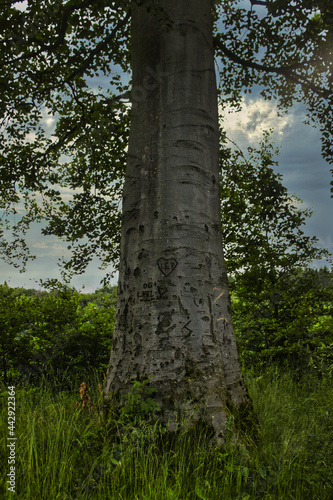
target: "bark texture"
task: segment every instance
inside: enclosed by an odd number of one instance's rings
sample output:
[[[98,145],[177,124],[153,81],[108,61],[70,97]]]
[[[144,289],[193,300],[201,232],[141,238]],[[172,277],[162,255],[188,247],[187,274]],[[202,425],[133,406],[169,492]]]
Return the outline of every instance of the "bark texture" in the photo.
[[[228,286],[223,254],[220,216],[218,142],[219,138],[216,83],[212,34],[211,0],[161,0],[166,15],[159,17],[153,12],[148,13],[144,7],[133,6],[132,24],[133,105],[123,205],[123,220],[121,242],[121,263],[118,290],[118,309],[105,394],[124,393],[132,380],[143,380],[153,374],[152,385],[158,390],[157,399],[162,409],[162,418],[172,431],[184,417],[193,422],[203,417],[214,429],[217,437],[224,436],[227,416],[234,408],[241,412],[249,400],[242,376],[232,324]]]

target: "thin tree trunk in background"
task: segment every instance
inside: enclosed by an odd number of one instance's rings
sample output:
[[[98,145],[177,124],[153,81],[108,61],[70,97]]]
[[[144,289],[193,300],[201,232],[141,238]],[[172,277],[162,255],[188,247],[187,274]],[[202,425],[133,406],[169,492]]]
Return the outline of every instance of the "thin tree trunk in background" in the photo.
[[[143,380],[154,374],[151,384],[158,390],[156,400],[161,405],[163,422],[172,430],[183,417],[195,421],[203,417],[214,430],[217,438],[224,436],[227,416],[234,409],[241,413],[250,403],[242,376],[231,319],[230,301],[222,246],[219,191],[219,137],[216,82],[212,33],[211,0],[162,0],[161,4],[168,16],[159,19],[143,7],[133,6],[132,25],[133,104],[124,196],[118,307],[114,336],[105,392],[107,397],[112,393],[124,394],[133,380]],[[166,25],[166,20],[171,21],[172,27]]]

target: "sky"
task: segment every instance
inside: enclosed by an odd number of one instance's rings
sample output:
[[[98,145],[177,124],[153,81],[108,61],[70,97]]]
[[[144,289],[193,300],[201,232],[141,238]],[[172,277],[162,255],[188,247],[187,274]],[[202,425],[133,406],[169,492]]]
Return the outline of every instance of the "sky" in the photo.
[[[330,196],[331,167],[322,159],[320,148],[320,132],[313,127],[302,123],[305,118],[305,108],[301,105],[296,105],[284,116],[278,116],[277,110],[273,101],[265,101],[260,95],[250,94],[244,99],[242,112],[230,114],[226,113],[224,117],[224,125],[229,139],[237,144],[245,153],[248,146],[257,147],[264,131],[274,127],[273,137],[276,146],[280,147],[280,154],[276,171],[283,175],[282,181],[290,193],[294,193],[303,200],[302,208],[312,208],[314,212],[312,218],[308,220],[304,230],[307,235],[319,237],[319,246],[329,249],[333,254],[333,221],[332,212],[333,200]],[[20,273],[18,269],[8,265],[0,259],[0,283],[6,282],[11,286],[29,288],[40,288],[39,280],[49,278],[61,279],[58,263],[60,258],[69,256],[66,243],[54,237],[48,237],[40,235],[40,225],[35,224],[28,234],[27,242],[37,257],[35,261],[29,262],[26,273]],[[102,286],[100,282],[105,275],[105,271],[98,270],[99,262],[93,261],[88,267],[83,275],[73,278],[71,285],[86,292],[90,292]],[[45,113],[44,120],[45,127],[51,131],[54,126],[54,119]],[[116,284],[117,276],[110,283]],[[317,266],[326,262],[316,262]],[[20,7],[24,10],[24,2]]]
[[[270,101],[265,101],[260,97],[248,97],[243,104],[243,111],[231,114],[226,113],[224,121],[228,138],[237,144],[245,153],[248,146],[257,147],[262,137],[263,130],[274,128],[273,139],[276,145],[280,147],[280,154],[276,171],[282,174],[284,184],[290,193],[294,193],[303,200],[302,208],[312,208],[314,213],[305,226],[305,233],[310,236],[318,236],[320,247],[327,248],[333,253],[333,221],[332,212],[333,200],[330,196],[330,184],[331,178],[330,167],[321,157],[319,132],[311,126],[301,123],[305,118],[305,111],[303,106],[297,105],[286,115],[279,117],[275,105]],[[39,288],[39,280],[49,278],[61,279],[58,264],[59,258],[69,256],[66,243],[54,237],[48,237],[40,235],[40,225],[35,224],[29,234],[28,242],[38,258],[29,264],[26,273],[21,273],[16,269],[0,260],[0,283],[7,281],[9,285],[27,288]],[[89,292],[101,287],[100,282],[105,275],[105,271],[98,270],[99,262],[93,261],[88,267],[84,274],[76,277],[72,280],[71,285],[85,292]],[[110,283],[116,284],[117,279],[116,275]],[[49,121],[47,126],[52,127],[53,123]],[[326,263],[321,261],[318,265]],[[45,120],[49,119],[46,115]]]
[[[280,154],[277,158],[278,166],[274,169],[283,176],[282,181],[290,193],[296,194],[303,202],[300,208],[312,208],[314,212],[312,217],[308,221],[305,227],[305,233],[310,236],[317,236],[321,247],[326,248],[333,252],[333,219],[332,214],[333,200],[330,196],[330,184],[332,177],[330,170],[331,166],[321,157],[321,151],[320,132],[312,126],[304,124],[306,110],[303,105],[295,105],[286,115],[279,117],[275,105],[270,101],[265,101],[261,98],[248,98],[242,112],[226,116],[225,120],[226,128],[231,139],[241,147],[254,146],[261,140],[263,130],[274,129],[273,140],[280,149]]]

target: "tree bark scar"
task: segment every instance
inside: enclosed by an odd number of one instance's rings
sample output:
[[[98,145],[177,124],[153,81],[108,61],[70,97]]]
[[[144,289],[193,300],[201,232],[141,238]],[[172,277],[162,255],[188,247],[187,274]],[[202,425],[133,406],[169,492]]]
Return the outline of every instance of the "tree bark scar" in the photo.
[[[178,297],[178,301],[180,314],[185,316],[189,317],[189,310],[184,307],[179,296]]]
[[[189,328],[189,324],[191,323],[191,320],[189,320],[181,329],[181,331],[185,338],[189,337],[193,332],[194,331]]]
[[[210,323],[210,331],[211,337],[214,343],[218,342],[217,341],[216,335],[215,332],[214,317],[212,307],[212,303],[211,298],[208,294],[208,299]]]
[[[222,291],[219,296],[214,299],[214,302],[216,302],[224,295],[225,291],[226,290],[222,290]],[[218,291],[222,289],[217,288],[213,288],[214,291]]]
[[[164,333],[168,333],[173,329],[175,325],[172,325],[172,320],[173,314],[175,311],[173,310],[171,311],[164,311],[166,312],[160,314],[159,316],[159,320],[156,332],[157,335],[160,335]]]

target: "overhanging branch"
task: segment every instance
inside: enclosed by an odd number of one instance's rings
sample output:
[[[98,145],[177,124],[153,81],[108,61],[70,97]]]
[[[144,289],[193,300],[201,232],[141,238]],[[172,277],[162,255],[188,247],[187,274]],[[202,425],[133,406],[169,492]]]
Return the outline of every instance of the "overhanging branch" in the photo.
[[[28,45],[35,42],[40,48],[37,49],[21,55],[13,59],[5,61],[0,64],[0,68],[10,65],[16,65],[18,62],[31,59],[36,57],[43,53],[52,53],[64,43],[67,29],[69,25],[69,18],[71,14],[77,10],[81,10],[91,6],[91,0],[85,1],[76,4],[68,5],[64,11],[56,41],[52,44],[44,44],[39,38],[33,37],[29,37],[27,41],[23,42],[23,37],[15,33],[13,33],[16,39],[19,40],[22,45]],[[122,19],[117,25],[116,28],[123,27]],[[128,21],[129,17],[129,11],[124,19],[124,20]],[[10,40],[5,40],[2,42],[7,42]]]
[[[295,68],[303,66],[301,63],[285,67],[279,67],[267,66],[242,58],[230,50],[218,37],[214,37],[214,43],[229,59],[242,66],[248,68],[256,69],[268,73],[273,73],[284,76],[287,79],[297,84],[300,84],[302,87],[312,91],[318,95],[327,99],[332,96],[332,92],[314,84],[306,78],[299,74],[295,73]]]
[[[65,83],[72,81],[75,76],[84,72],[89,66],[93,62],[94,58],[102,52],[106,48],[107,48],[114,38],[117,32],[125,26],[129,20],[131,15],[131,11],[128,11],[125,17],[121,19],[110,33],[106,38],[98,43],[94,49],[92,49],[89,55],[82,65],[77,68],[65,79]]]
[[[267,1],[261,0],[250,0],[252,6],[254,5],[267,6]]]

